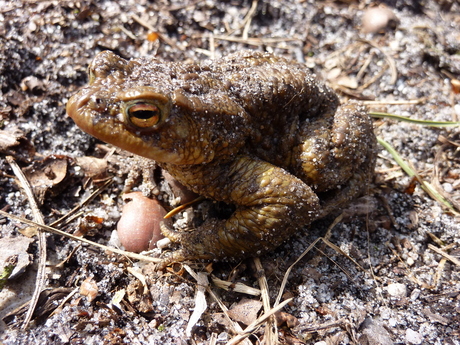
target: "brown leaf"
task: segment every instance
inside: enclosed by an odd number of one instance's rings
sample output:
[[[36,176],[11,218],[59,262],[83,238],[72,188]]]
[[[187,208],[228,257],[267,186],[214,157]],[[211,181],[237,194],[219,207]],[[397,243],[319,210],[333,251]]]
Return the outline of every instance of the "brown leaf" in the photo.
[[[0,130],[0,152],[14,156],[17,159],[28,161],[35,154],[35,150],[31,142],[27,139],[22,131],[16,128],[11,128],[4,130]],[[16,156],[20,155],[20,157]]]
[[[93,278],[89,277],[81,284],[80,289],[80,294],[87,297],[89,302],[91,302],[97,297],[98,293],[98,288],[96,283]]]
[[[172,192],[176,198],[179,198],[179,203],[184,204],[192,201],[196,199],[198,196],[197,194],[191,191],[184,186],[165,170],[162,170],[162,174],[165,180],[169,185],[172,191]]]
[[[278,327],[282,326],[285,323],[288,328],[292,328],[298,325],[299,325],[299,320],[294,316],[288,313],[280,311],[275,314],[276,320]]]
[[[257,319],[257,315],[262,307],[262,302],[257,300],[249,299],[242,299],[239,303],[233,306],[228,312],[229,316],[235,321],[240,322],[246,325],[250,324]]]
[[[30,257],[27,252],[29,245],[35,240],[26,237],[20,236],[12,238],[0,238],[0,272],[2,272],[4,264],[7,258],[13,255],[18,255],[18,261],[15,268],[11,274],[9,279],[16,277],[25,271],[25,270],[30,263]]]
[[[83,157],[79,157],[75,159],[78,166],[82,168],[86,176],[90,178],[101,178],[105,176],[107,169],[108,163],[107,165],[107,160],[88,156]]]
[[[46,193],[50,191],[53,195],[57,195],[60,192],[61,188],[65,187],[65,182],[68,172],[68,162],[69,158],[65,156],[49,156],[39,161],[35,161],[29,166],[23,169],[24,173],[31,185],[39,203],[42,204]]]

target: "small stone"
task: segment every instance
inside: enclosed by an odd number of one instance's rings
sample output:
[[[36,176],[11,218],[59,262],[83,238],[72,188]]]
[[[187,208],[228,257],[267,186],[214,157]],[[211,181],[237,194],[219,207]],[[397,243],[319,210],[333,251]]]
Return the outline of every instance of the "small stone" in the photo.
[[[365,320],[361,326],[362,330],[362,334],[359,338],[359,344],[380,345],[392,345],[394,344],[388,331],[384,328],[382,323],[369,317],[365,319]]]
[[[217,338],[217,341],[226,342],[228,341],[229,336],[227,332],[223,332],[219,334]]]
[[[392,283],[394,284],[389,284],[386,288],[387,291],[390,296],[397,298],[402,298],[406,296],[407,294],[407,289],[406,285],[399,283]]]
[[[460,117],[460,104],[455,104],[457,105],[454,105],[455,114]]]
[[[445,192],[448,193],[453,193],[454,189],[451,183],[443,183],[442,185]]]
[[[415,262],[410,256],[409,258],[407,258],[406,262],[409,267],[413,266]]]
[[[122,195],[125,202],[123,207],[122,216],[117,225],[118,237],[125,250],[138,253],[156,247],[156,242],[164,237],[161,233],[160,224],[166,214],[166,210],[162,206],[158,200],[145,197],[139,192],[133,192]]]
[[[363,16],[362,21],[362,25],[364,33],[378,33],[383,32],[388,30],[392,30],[396,28],[398,24],[398,20],[394,13],[391,9],[384,7],[377,7],[375,8],[371,8],[366,10]]]
[[[419,333],[411,329],[407,329],[406,331],[405,338],[407,342],[407,343],[414,344],[421,344],[423,340],[423,336]]]

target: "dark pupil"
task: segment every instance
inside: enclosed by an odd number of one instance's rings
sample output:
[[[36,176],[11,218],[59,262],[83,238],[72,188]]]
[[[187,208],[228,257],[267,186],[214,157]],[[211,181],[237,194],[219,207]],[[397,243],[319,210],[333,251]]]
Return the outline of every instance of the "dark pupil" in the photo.
[[[144,120],[157,116],[157,111],[142,110],[138,110],[133,113],[133,114],[136,118]]]

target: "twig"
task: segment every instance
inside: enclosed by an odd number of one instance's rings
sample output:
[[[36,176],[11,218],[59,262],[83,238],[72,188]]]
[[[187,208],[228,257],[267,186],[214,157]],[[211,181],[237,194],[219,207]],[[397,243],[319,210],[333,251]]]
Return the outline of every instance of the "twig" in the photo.
[[[262,38],[249,38],[245,39],[240,37],[226,36],[215,35],[214,38],[217,40],[224,40],[232,42],[241,43],[252,45],[260,46],[261,45],[266,45],[283,42],[301,41],[301,39],[297,38],[280,38],[276,37]]]
[[[460,266],[460,260],[447,253],[431,244],[428,244],[428,248],[434,251],[458,266]]]
[[[163,261],[160,259],[121,250],[116,248],[110,247],[94,242],[82,237],[75,236],[66,232],[62,231],[46,225],[36,223],[36,222],[13,215],[1,210],[0,211],[0,215],[4,215],[4,216],[9,218],[31,226],[37,227],[42,230],[55,234],[62,236],[100,248],[104,250],[107,250],[117,254],[123,255],[130,258],[142,261],[157,263],[159,263]]]
[[[397,71],[395,62],[393,58],[374,42],[368,40],[362,39],[358,39],[358,41],[365,43],[373,47],[381,52],[385,57],[389,65],[391,72],[391,77],[390,84],[392,85],[396,83],[397,77]]]
[[[21,329],[25,330],[28,326],[36,307],[41,292],[46,282],[46,263],[47,259],[46,240],[46,234],[40,230],[38,232],[38,265],[35,288],[30,302],[29,307],[22,325]],[[41,212],[40,212],[30,185],[22,171],[11,156],[7,156],[6,159],[12,169],[27,197],[32,211],[33,217],[37,223],[44,224],[44,221]]]
[[[269,290],[267,281],[264,270],[259,257],[253,259],[256,269],[259,285],[260,287],[262,300],[265,314],[269,312],[271,308],[270,303]],[[277,327],[274,316],[270,316],[267,320],[265,327],[265,336],[264,340],[265,344],[278,344],[278,336]]]
[[[269,313],[265,313],[252,323],[249,325],[247,327],[243,332],[243,333],[236,336],[227,343],[227,345],[235,345],[250,335],[264,322],[272,315],[273,315],[280,310],[287,304],[291,302],[294,298],[289,298],[281,303],[276,307],[272,308]]]
[[[344,318],[326,323],[319,325],[315,325],[304,328],[301,329],[302,332],[306,332],[310,333],[317,332],[320,330],[324,329],[328,329],[334,327],[341,327],[349,323],[348,322],[348,321]]]
[[[75,207],[66,214],[57,220],[50,224],[51,227],[55,227],[61,225],[84,206],[91,202],[94,198],[107,188],[113,181],[112,179],[105,181],[103,185],[93,192],[84,200],[77,206]]]
[[[248,34],[251,23],[256,11],[258,3],[258,0],[253,0],[252,3],[251,7],[248,12],[243,21],[243,25],[244,27],[242,35],[243,40],[244,39],[248,39]]]
[[[376,101],[363,101],[362,103],[368,106],[373,106],[392,105],[415,105],[420,104],[425,101],[424,97],[419,99],[409,100],[405,100],[395,101],[397,100],[387,101],[382,100]]]

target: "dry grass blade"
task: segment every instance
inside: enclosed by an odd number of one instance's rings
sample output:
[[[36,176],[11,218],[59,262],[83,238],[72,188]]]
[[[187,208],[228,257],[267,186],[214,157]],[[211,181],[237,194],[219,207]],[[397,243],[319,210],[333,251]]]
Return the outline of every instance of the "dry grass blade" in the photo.
[[[408,176],[412,177],[416,177],[422,188],[426,192],[435,200],[445,207],[449,209],[449,211],[456,215],[460,215],[460,213],[453,207],[451,203],[435,190],[431,184],[423,180],[412,167],[403,160],[403,159],[391,145],[382,139],[378,137],[377,139],[380,145],[382,145],[393,157],[398,165],[405,171]]]
[[[256,268],[258,279],[259,284],[261,291],[261,295],[265,314],[271,310],[270,304],[270,300],[268,284],[263,267],[259,257],[253,259]],[[278,344],[278,337],[277,326],[273,316],[268,318],[265,327],[265,335],[264,342],[267,344]]]
[[[428,248],[443,256],[445,258],[449,260],[453,263],[458,266],[460,266],[460,260],[447,253],[431,244],[428,244]]]
[[[31,320],[37,304],[41,291],[43,290],[46,283],[46,263],[47,259],[46,238],[44,231],[38,231],[38,247],[39,251],[38,258],[38,265],[35,288],[25,318],[21,327],[23,330],[27,328],[29,323]],[[15,175],[18,179],[28,199],[32,212],[34,218],[38,224],[44,224],[44,220],[36,202],[36,200],[29,183],[22,171],[11,156],[7,156],[6,159],[10,165]]]
[[[61,302],[57,308],[51,313],[49,317],[53,317],[52,316],[57,314],[63,310],[65,304],[78,292],[80,288],[78,287],[77,287],[69,293]]]
[[[390,83],[392,85],[396,83],[397,77],[397,71],[396,64],[393,58],[382,49],[377,43],[367,40],[362,39],[358,39],[358,40],[371,46],[378,50],[385,56],[386,60],[390,67],[391,74],[391,78]]]
[[[387,243],[386,246],[399,261],[403,266],[407,273],[406,276],[409,280],[425,289],[432,289],[435,287],[432,285],[430,285],[418,279],[418,278],[410,266],[408,266],[404,259],[400,256],[398,252]]]
[[[44,231],[66,237],[76,241],[82,242],[117,254],[123,255],[132,259],[156,263],[160,263],[162,260],[158,258],[154,258],[139,254],[134,253],[103,245],[89,240],[85,238],[75,236],[65,232],[46,225],[39,224],[33,221],[28,220],[8,213],[4,211],[0,210],[0,214],[6,217],[28,225],[36,227]]]
[[[218,287],[227,291],[232,291],[240,293],[249,294],[247,295],[257,296],[261,295],[261,291],[260,290],[238,282],[236,283],[231,282],[220,279],[214,276],[211,276],[211,279],[214,285]]]
[[[289,275],[293,268],[310,250],[315,246],[317,242],[321,240],[323,238],[317,238],[297,259],[287,270],[285,274],[276,300],[274,304],[275,308],[278,305],[281,299],[284,292],[285,286],[286,286]]]
[[[103,191],[109,186],[110,186],[114,180],[110,179],[106,181],[105,181],[103,185],[98,188],[93,192],[86,198],[77,206],[75,207],[63,216],[57,220],[50,224],[50,226],[54,227],[59,226],[68,222],[74,219],[75,214],[83,207],[88,204],[98,195]]]
[[[253,0],[252,3],[251,7],[248,12],[243,21],[243,25],[244,27],[242,35],[243,38],[246,39],[248,38],[248,34],[251,24],[251,22],[256,12],[258,2],[257,0]]]
[[[436,190],[451,204],[458,210],[460,210],[460,202],[455,198],[453,194],[446,191],[442,185],[440,181],[442,175],[444,170],[443,168],[445,161],[444,150],[450,146],[459,147],[448,143],[442,145],[438,150],[435,156],[434,163],[434,167],[431,180],[431,183]],[[438,140],[442,142],[442,139],[438,137]]]
[[[460,143],[450,140],[444,136],[439,134],[438,141],[443,144],[448,144],[456,147],[460,147]]]
[[[371,101],[371,100],[367,101],[363,101],[362,103],[370,107],[375,106],[398,105],[415,105],[423,103],[425,101],[424,97],[419,99],[405,100],[375,100]],[[381,114],[377,112],[376,112],[374,113],[377,114]],[[380,113],[382,114],[386,114],[387,113]]]
[[[349,320],[348,322],[345,318],[344,318],[326,323],[319,325],[314,325],[303,328],[302,327],[302,332],[311,333],[317,332],[324,329],[327,329],[335,327],[341,327],[343,328],[344,326],[349,324]]]
[[[250,335],[263,323],[272,315],[273,315],[280,310],[287,304],[291,302],[294,298],[289,298],[281,303],[277,306],[273,308],[267,313],[265,313],[252,323],[249,325],[247,327],[243,332],[243,333],[238,335],[232,339],[226,344],[229,345],[235,345],[237,344]]]
[[[140,281],[143,287],[143,293],[144,295],[148,294],[148,287],[145,276],[141,273],[141,270],[133,267],[127,267],[127,271],[135,277]]]
[[[205,293],[209,287],[208,274],[203,272],[195,273],[188,265],[184,265],[184,267],[189,274],[197,281],[197,288],[195,298],[195,304],[193,312],[189,320],[188,324],[186,328],[186,334],[190,339],[191,335],[192,329],[198,322],[202,315],[207,309],[207,305]]]
[[[195,199],[189,202],[183,204],[175,208],[167,213],[164,217],[164,219],[166,219],[170,218],[189,207],[204,200],[205,200],[205,198],[201,196],[200,196]]]
[[[319,237],[311,244],[309,246],[297,259],[287,270],[285,274],[276,300],[274,306],[277,306],[282,297],[290,273],[295,265],[321,240],[328,246],[334,250],[348,258],[354,264],[362,271],[365,272],[364,268],[360,265],[352,258],[337,246],[330,242],[327,238],[323,237]],[[327,257],[327,256],[324,252],[317,248],[317,250]],[[332,227],[330,229],[338,223],[334,222]],[[347,275],[349,275],[345,271],[341,270]],[[351,281],[354,278],[349,277]],[[334,261],[329,258],[329,259],[336,264]],[[337,264],[338,268],[340,266]]]
[[[229,324],[231,331],[235,333],[235,334],[239,334],[243,332],[243,330],[240,325],[236,322],[233,321],[228,314],[228,309],[219,297],[218,297],[208,286],[207,291],[212,298],[219,304],[219,306],[223,312],[223,313]],[[241,340],[241,344],[246,345],[250,345],[252,344],[249,340],[245,339]]]
[[[296,41],[301,41],[301,39],[297,38],[272,37],[264,38],[248,38],[246,39],[238,37],[228,36],[215,35],[213,39],[220,40],[224,40],[232,42],[241,43],[258,46],[265,45],[269,45],[279,43],[289,42]]]

